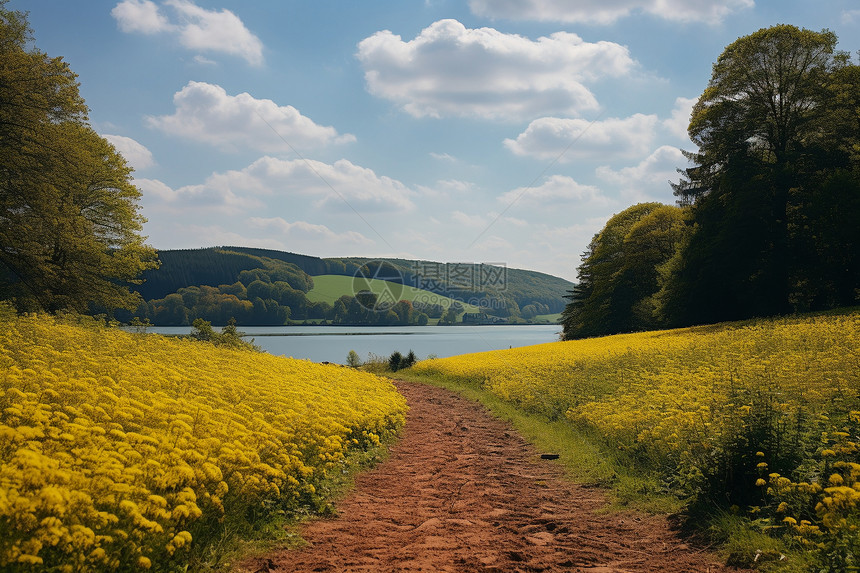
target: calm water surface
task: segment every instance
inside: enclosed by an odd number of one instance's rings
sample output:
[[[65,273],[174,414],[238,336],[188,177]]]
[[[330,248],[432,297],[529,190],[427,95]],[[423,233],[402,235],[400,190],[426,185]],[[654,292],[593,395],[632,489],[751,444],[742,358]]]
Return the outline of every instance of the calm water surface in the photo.
[[[531,325],[515,326],[490,325],[486,326],[368,327],[326,327],[304,326],[280,327],[239,327],[243,332],[264,350],[272,354],[343,364],[350,350],[355,350],[364,361],[370,353],[386,357],[396,350],[404,354],[411,350],[422,360],[431,354],[442,357],[557,341],[561,327],[556,325]],[[188,334],[191,327],[152,327],[147,331],[165,334]]]

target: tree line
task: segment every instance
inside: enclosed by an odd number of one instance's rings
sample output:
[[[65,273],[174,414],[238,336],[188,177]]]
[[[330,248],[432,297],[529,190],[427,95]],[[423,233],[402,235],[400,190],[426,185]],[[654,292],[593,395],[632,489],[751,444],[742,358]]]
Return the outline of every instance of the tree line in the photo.
[[[353,300],[360,290],[370,290],[370,284],[357,284],[366,279],[381,278],[406,286],[426,287],[426,281],[414,273],[420,262],[394,259],[323,259],[275,250],[238,247],[167,250],[159,252],[160,268],[144,272],[145,284],[135,287],[145,301],[134,312],[158,325],[189,324],[199,317],[221,325],[233,315],[241,325],[280,325],[295,321],[324,321],[336,324],[356,324],[419,325],[436,318],[440,324],[454,324],[465,310],[461,303],[452,313],[448,307],[430,302],[412,301],[405,307],[406,301],[387,300],[362,303]],[[480,306],[483,313],[520,322],[532,320],[537,316],[560,311],[563,306],[562,294],[571,284],[557,277],[509,268],[501,289],[472,290],[447,288],[445,283],[433,284],[434,293],[447,292],[456,300],[466,300]],[[353,293],[331,304],[309,301],[294,290],[306,293],[315,286],[311,272],[353,277]],[[268,275],[261,281],[272,285],[251,284],[255,279],[254,272]],[[125,322],[135,314],[116,313],[118,319]],[[458,264],[458,268],[474,271],[480,266]],[[425,266],[444,267],[443,263],[422,262]],[[381,316],[366,314],[368,307],[380,312]],[[392,310],[398,315],[396,319],[388,313]],[[254,303],[253,310],[246,302]]]
[[[314,286],[313,278],[295,265],[278,260],[242,254],[240,262],[256,261],[259,267],[241,270],[233,283],[215,286],[203,285],[182,287],[164,297],[140,302],[135,310],[116,314],[122,322],[141,321],[164,326],[190,325],[200,320],[221,325],[227,324],[232,320],[237,325],[267,325],[278,326],[300,321],[314,321],[342,325],[427,325],[431,318],[440,319],[440,323],[453,323],[464,308],[456,302],[447,309],[439,304],[406,301],[385,301],[369,290],[362,290],[352,295],[343,295],[332,304],[309,300],[306,295]],[[230,252],[224,251],[228,261],[235,261]]]
[[[561,316],[566,339],[821,310],[854,305],[860,301],[860,66],[853,63],[849,54],[836,49],[837,37],[828,30],[817,32],[781,24],[744,37],[728,46],[714,65],[710,82],[693,108],[688,132],[698,150],[684,153],[692,166],[680,170],[681,180],[672,184],[678,205],[637,204],[612,217],[583,253],[577,283]]]

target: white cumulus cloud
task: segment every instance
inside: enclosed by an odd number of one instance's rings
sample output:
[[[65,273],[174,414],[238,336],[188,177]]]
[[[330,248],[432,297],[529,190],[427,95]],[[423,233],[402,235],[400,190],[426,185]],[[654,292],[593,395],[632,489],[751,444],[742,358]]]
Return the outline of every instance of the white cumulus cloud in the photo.
[[[180,214],[186,213],[190,210],[231,215],[264,207],[264,202],[259,198],[267,193],[267,189],[254,188],[246,182],[238,171],[223,173],[216,173],[206,179],[203,183],[186,185],[174,189],[159,179],[135,178],[134,183],[142,192],[145,209],[155,209],[159,211]]]
[[[169,204],[177,200],[178,196],[176,191],[162,181],[156,179],[140,178],[135,178],[134,183],[141,191],[143,195],[143,199],[145,203],[152,203],[153,198],[156,202]]]
[[[628,200],[637,202],[641,201],[660,200],[666,202],[674,202],[670,182],[678,182],[679,176],[676,169],[685,167],[688,163],[679,148],[670,146],[661,146],[638,164],[613,171],[608,165],[596,168],[596,175],[608,183],[614,184],[621,187],[621,196]]]
[[[193,61],[198,64],[205,66],[213,66],[218,64],[215,61],[198,54],[194,56]]]
[[[550,117],[539,118],[531,122],[524,132],[520,133],[516,139],[506,139],[503,144],[512,152],[518,155],[565,162],[581,159],[641,155],[651,148],[658,119],[653,115],[636,114],[627,118],[614,118],[598,121],[590,121],[583,119],[569,119]]]
[[[152,153],[148,148],[131,138],[124,136],[109,134],[103,134],[102,137],[109,141],[134,169],[139,170],[145,169],[154,165],[155,163]]]
[[[643,13],[671,21],[680,22],[693,22],[718,23],[731,14],[755,6],[754,0],[724,0],[718,3],[711,0],[578,0],[574,2],[567,0],[470,0],[469,5],[472,12],[478,16],[514,20],[524,20],[575,23],[609,24],[635,13]]]
[[[229,10],[209,10],[200,7],[189,0],[167,0],[160,5],[150,0],[123,0],[112,9],[111,14],[116,20],[120,29],[128,33],[141,33],[151,35],[162,33],[173,34],[184,48],[196,51],[225,53],[243,58],[252,66],[260,66],[263,62],[263,45],[260,39],[247,28],[239,17]],[[167,16],[167,12],[171,13],[172,18]]]
[[[602,179],[612,183],[621,184],[632,184],[645,182],[658,183],[665,183],[672,179],[677,179],[676,169],[685,166],[687,162],[680,149],[670,146],[661,146],[637,165],[623,168],[619,170],[613,170],[607,166],[598,167],[596,173]]]
[[[148,124],[166,133],[216,145],[224,149],[250,148],[265,152],[288,151],[290,146],[298,150],[320,147],[329,144],[355,141],[355,137],[349,134],[341,135],[332,127],[319,125],[290,105],[280,106],[270,99],[257,99],[247,93],[230,95],[220,86],[207,83],[192,81],[174,95],[175,114],[147,118]]]
[[[668,132],[677,137],[684,140],[688,139],[688,129],[691,117],[693,107],[698,100],[694,98],[677,97],[675,102],[675,106],[673,110],[670,118],[663,120],[662,124]]]
[[[426,28],[413,40],[405,41],[390,31],[381,31],[359,42],[357,55],[364,69],[367,88],[372,94],[395,102],[411,115],[418,117],[467,116],[488,118],[519,119],[551,113],[577,114],[598,108],[597,100],[584,83],[602,78],[625,76],[636,66],[626,47],[610,42],[588,43],[574,33],[560,32],[534,40],[515,34],[506,34],[492,28],[469,29],[455,19],[437,21]]]
[[[111,14],[117,21],[119,27],[123,32],[132,33],[155,34],[161,32],[172,30],[172,26],[165,15],[161,13],[158,5],[149,0],[123,0],[112,9]]]
[[[598,206],[606,206],[612,204],[612,200],[605,196],[600,189],[594,186],[580,184],[570,177],[561,175],[554,175],[547,178],[541,185],[534,187],[522,187],[511,190],[499,196],[498,200],[506,205],[524,206],[528,205],[537,206],[549,209],[556,209],[560,203],[574,203],[579,205]]]
[[[415,208],[411,197],[416,193],[402,183],[386,176],[379,176],[371,169],[356,165],[345,159],[329,164],[312,160],[283,160],[270,157],[265,157],[258,160],[242,172],[249,179],[267,185],[277,193],[309,197],[314,199],[314,205],[319,208],[348,211],[352,210],[374,212],[403,211]]]
[[[366,245],[370,245],[374,242],[356,231],[336,232],[323,224],[315,224],[303,221],[290,222],[281,217],[251,217],[246,220],[251,228],[272,232],[291,240],[307,240],[322,241],[328,243]]]
[[[212,173],[203,183],[184,186],[174,190],[156,180],[135,180],[144,193],[180,209],[184,204],[224,212],[241,212],[259,208],[285,200],[289,202],[310,202],[312,206],[324,210],[366,213],[407,211],[414,208],[413,197],[416,193],[397,180],[375,174],[373,170],[356,165],[344,159],[331,164],[313,160],[286,160],[264,156],[243,169]]]

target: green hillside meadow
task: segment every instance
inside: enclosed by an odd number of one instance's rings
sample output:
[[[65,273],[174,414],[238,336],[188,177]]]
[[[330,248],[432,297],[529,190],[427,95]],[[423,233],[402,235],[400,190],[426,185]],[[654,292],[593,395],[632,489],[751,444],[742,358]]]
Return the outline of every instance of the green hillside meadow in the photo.
[[[397,300],[407,300],[411,302],[419,302],[427,304],[438,304],[447,309],[455,300],[426,290],[379,279],[356,279],[355,277],[338,275],[321,275],[313,277],[314,287],[306,295],[311,302],[325,302],[331,304],[346,293],[352,293],[369,288],[374,294],[381,295],[387,292],[394,296]],[[472,304],[461,303],[466,312],[479,312],[480,308]]]

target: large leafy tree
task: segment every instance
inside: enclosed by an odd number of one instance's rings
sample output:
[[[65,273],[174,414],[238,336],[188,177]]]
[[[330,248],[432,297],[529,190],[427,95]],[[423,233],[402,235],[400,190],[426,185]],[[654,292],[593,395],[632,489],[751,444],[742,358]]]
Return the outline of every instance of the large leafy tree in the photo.
[[[682,204],[693,204],[692,217],[695,229],[676,271],[667,306],[674,314],[675,323],[707,322],[787,312],[804,307],[800,298],[813,299],[823,286],[809,287],[810,269],[816,266],[815,253],[835,249],[851,251],[850,238],[830,234],[825,246],[823,233],[815,234],[813,227],[821,227],[832,213],[821,209],[821,199],[843,205],[856,218],[856,169],[852,172],[852,151],[857,142],[856,83],[848,57],[836,50],[837,37],[830,31],[815,32],[783,24],[755,32],[730,44],[714,65],[712,78],[693,110],[689,132],[699,151],[687,154],[693,165],[674,189]],[[843,174],[831,186],[828,200],[821,186],[842,170]],[[829,266],[827,271],[844,273],[845,257]],[[853,289],[841,284],[844,300]]]
[[[563,335],[568,339],[611,334],[647,329],[660,325],[660,318],[656,313],[655,297],[661,286],[659,269],[673,257],[686,229],[684,209],[655,203],[641,203],[633,206],[611,217],[600,233],[595,235],[582,257],[582,263],[578,269],[578,283],[569,297],[571,301],[562,312]]]
[[[688,210],[674,206],[661,205],[634,223],[624,238],[621,268],[617,276],[621,296],[616,296],[616,301],[629,310],[625,316],[622,330],[638,331],[662,327],[666,323],[659,296],[667,275],[666,268],[675,257],[688,234]]]
[[[726,48],[715,64],[710,82],[694,107],[688,133],[699,151],[688,155],[696,165],[687,171],[687,178],[675,188],[680,199],[692,201],[714,190],[733,159],[739,156],[753,157],[763,165],[772,166],[780,192],[786,194],[791,182],[790,164],[821,131],[822,119],[826,116],[827,85],[833,71],[844,64],[844,55],[835,52],[837,37],[830,31],[815,32],[788,25],[781,25],[762,30],[737,40]]]
[[[139,190],[131,183],[131,169],[119,153],[88,126],[86,105],[79,94],[76,77],[66,63],[27,46],[33,40],[24,14],[5,9],[5,2],[0,2],[0,297],[13,300],[19,309],[56,311],[62,309],[85,311],[92,309],[135,308],[136,296],[127,288],[143,270],[157,266],[154,250],[146,245],[140,233],[144,220],[138,212]]]

